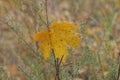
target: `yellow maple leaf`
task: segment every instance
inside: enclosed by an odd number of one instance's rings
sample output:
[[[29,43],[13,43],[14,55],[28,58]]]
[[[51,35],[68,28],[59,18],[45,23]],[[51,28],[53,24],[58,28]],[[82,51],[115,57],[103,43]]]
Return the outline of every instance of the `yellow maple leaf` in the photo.
[[[55,56],[56,58],[61,59],[62,56],[64,56],[63,59],[63,61],[65,61],[67,56],[68,56],[68,53],[67,46],[71,46],[69,47],[73,48],[77,46],[81,44],[80,43],[79,34],[74,31],[75,30],[79,29],[78,28],[78,27],[74,25],[67,22],[63,22],[59,23],[55,21],[51,24],[51,25],[49,30],[42,31],[35,34],[34,36],[34,40],[35,42],[39,41],[40,43],[39,49],[43,54],[44,59],[48,59],[50,56],[51,51],[54,50]]]

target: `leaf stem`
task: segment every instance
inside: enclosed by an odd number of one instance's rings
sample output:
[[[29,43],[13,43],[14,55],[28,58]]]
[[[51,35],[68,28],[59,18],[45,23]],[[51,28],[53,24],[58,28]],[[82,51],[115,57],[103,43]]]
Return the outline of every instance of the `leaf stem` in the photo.
[[[63,59],[63,55],[60,60],[57,58],[56,57],[54,51],[52,50],[54,58],[55,70],[55,80],[60,80],[60,66]]]

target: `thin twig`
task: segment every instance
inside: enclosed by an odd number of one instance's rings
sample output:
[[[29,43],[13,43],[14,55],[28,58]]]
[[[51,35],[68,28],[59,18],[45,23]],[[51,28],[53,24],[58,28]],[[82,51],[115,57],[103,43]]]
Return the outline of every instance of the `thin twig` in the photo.
[[[63,55],[60,60],[59,64],[58,65],[60,66],[63,59],[64,55]]]
[[[101,57],[100,57],[99,53],[97,53],[99,64],[100,62],[100,66],[102,71],[102,76],[103,80],[105,80],[104,71],[103,70],[103,66],[101,61]]]
[[[55,69],[55,80],[60,80],[59,74],[60,72],[59,73],[60,69],[60,65],[62,61],[63,57],[62,56],[60,62],[58,58],[57,59],[53,50],[52,49],[54,59]]]
[[[97,80],[97,76],[95,71],[95,67],[93,65],[92,68],[94,76],[94,79]]]
[[[52,51],[54,59],[55,69],[56,71],[55,76],[55,80],[60,80],[59,73],[60,65],[62,61],[63,57],[61,57],[60,63],[59,60],[60,59],[56,58],[53,48]],[[45,7],[46,15],[46,19],[47,23],[46,21],[46,27],[47,27],[49,32],[50,32],[49,24],[48,15],[48,5],[47,7],[48,0],[45,0]],[[50,42],[50,43],[52,47],[51,35],[49,33]]]
[[[54,50],[52,50],[54,60],[55,72],[57,70],[57,66],[56,61]],[[55,75],[55,80],[57,80],[56,76],[56,72]]]
[[[57,57],[56,62],[56,80],[60,80],[59,73],[60,66],[59,65],[59,59]]]
[[[46,15],[46,21],[47,21],[46,25],[49,31],[49,25],[48,14],[48,10],[47,6],[48,0],[45,0],[45,5],[46,9],[45,7]]]
[[[118,62],[119,65],[118,70],[117,79],[115,80],[119,80],[120,72],[120,53],[119,51]]]
[[[26,76],[31,80],[32,78],[32,76],[30,75],[24,70],[23,69],[21,66],[16,67],[23,72],[25,76]]]
[[[42,18],[40,14],[38,15],[42,23],[46,25],[46,23]]]
[[[20,32],[18,32],[15,28],[8,25],[13,32],[14,30],[14,34],[15,32],[16,34],[19,38],[22,42],[23,41],[26,46],[32,50],[33,54],[33,56],[37,57],[37,55],[33,53],[37,53],[27,42],[21,35]]]

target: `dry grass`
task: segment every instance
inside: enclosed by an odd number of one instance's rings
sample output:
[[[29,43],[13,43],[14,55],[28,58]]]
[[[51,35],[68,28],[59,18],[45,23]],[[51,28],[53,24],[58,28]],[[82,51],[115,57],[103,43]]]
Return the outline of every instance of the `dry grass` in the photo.
[[[80,27],[80,31],[82,41],[80,47],[78,47],[76,51],[70,51],[71,54],[65,64],[62,65],[61,70],[61,80],[116,80],[118,71],[118,60],[120,49],[120,14],[120,1],[118,0],[68,0],[70,1],[64,0],[48,0],[48,6],[49,20],[50,24],[53,20],[64,21],[68,21],[75,24]],[[44,0],[0,0],[0,80],[54,80],[54,68],[53,61],[52,57],[46,62],[43,61],[41,53],[37,51],[36,46],[36,45],[33,41],[33,34],[44,29],[46,29],[46,18],[45,11]]]

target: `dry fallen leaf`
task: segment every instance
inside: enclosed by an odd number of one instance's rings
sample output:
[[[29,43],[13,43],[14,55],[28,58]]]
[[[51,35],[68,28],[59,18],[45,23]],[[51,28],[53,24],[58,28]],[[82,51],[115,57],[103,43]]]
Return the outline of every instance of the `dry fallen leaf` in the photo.
[[[18,66],[15,64],[11,65],[7,65],[8,71],[9,71],[9,75],[7,76],[12,77],[16,75],[17,75],[18,71]]]
[[[94,37],[97,42],[97,43],[101,45],[102,43],[102,41],[100,37],[96,34],[95,33],[92,29],[88,28],[87,30],[87,34]]]

